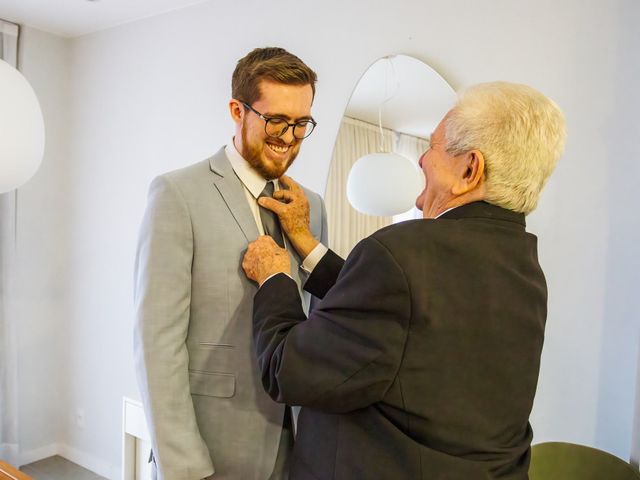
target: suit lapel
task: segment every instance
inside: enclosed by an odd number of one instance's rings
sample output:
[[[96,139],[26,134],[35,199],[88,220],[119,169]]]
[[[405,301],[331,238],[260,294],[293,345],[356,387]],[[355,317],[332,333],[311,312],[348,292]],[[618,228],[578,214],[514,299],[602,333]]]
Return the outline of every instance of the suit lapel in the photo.
[[[247,201],[243,185],[234,172],[223,148],[210,158],[210,167],[214,175],[214,184],[245,236],[248,242],[255,240],[259,234],[254,217]]]
[[[214,177],[214,186],[219,192],[236,221],[243,232],[247,242],[255,241],[259,234],[255,219],[247,201],[243,185],[233,170],[231,164],[227,158],[223,148],[210,158],[210,167]],[[285,235],[286,246],[291,260],[292,270],[292,276],[298,285],[299,291],[301,288],[301,281],[298,270],[301,260],[289,243]]]
[[[285,240],[285,244],[290,260],[292,268],[291,269],[291,273],[292,277],[297,284],[299,289],[302,293],[302,288],[300,276],[298,267],[302,264],[302,260],[297,253],[294,248],[290,244],[286,235],[284,235]]]

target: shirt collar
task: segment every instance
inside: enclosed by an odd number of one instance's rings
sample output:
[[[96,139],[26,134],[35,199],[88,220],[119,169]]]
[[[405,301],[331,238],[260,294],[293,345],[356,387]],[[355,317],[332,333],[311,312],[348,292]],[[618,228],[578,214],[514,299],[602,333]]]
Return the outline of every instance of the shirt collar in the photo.
[[[236,150],[233,139],[225,148],[226,155],[229,160],[234,171],[240,180],[255,199],[257,199],[266,186],[267,180],[262,177],[241,155],[241,154]],[[275,190],[277,190],[277,182],[274,181]]]
[[[458,207],[452,207],[442,212],[435,217],[433,218],[435,219],[439,218],[448,212]]]
[[[509,210],[489,203],[485,201],[476,201],[467,204],[461,205],[443,214],[443,218],[454,220],[469,218],[487,218],[515,223],[525,227],[526,225],[525,214]]]

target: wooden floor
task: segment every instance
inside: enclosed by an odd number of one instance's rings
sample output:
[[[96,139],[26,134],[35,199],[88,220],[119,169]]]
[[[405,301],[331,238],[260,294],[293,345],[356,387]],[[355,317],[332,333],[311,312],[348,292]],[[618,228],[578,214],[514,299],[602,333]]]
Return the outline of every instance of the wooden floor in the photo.
[[[54,456],[21,467],[20,470],[31,477],[35,480],[107,480],[102,477],[60,456]]]

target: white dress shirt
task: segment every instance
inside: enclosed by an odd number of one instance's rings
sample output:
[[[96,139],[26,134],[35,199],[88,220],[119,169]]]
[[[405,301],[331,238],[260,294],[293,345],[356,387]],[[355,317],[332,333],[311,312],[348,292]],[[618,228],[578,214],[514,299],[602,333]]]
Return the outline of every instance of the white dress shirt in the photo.
[[[260,235],[264,235],[264,229],[260,215],[260,207],[257,200],[267,184],[267,180],[252,167],[240,154],[235,147],[233,141],[225,147],[225,151],[226,155],[229,160],[234,171],[240,180],[244,187],[245,195],[255,220]],[[280,190],[278,182],[274,180],[270,180],[274,185],[274,191]]]
[[[230,162],[233,169],[243,185],[246,198],[255,220],[260,235],[264,235],[264,229],[260,215],[260,207],[257,200],[267,184],[267,180],[262,177],[240,154],[237,150],[232,140],[225,148],[225,153]],[[329,248],[319,243],[314,249],[303,261],[301,268],[310,273],[322,258]],[[274,192],[280,189],[279,182],[271,179],[274,185]],[[288,248],[288,240],[285,235],[285,247]]]

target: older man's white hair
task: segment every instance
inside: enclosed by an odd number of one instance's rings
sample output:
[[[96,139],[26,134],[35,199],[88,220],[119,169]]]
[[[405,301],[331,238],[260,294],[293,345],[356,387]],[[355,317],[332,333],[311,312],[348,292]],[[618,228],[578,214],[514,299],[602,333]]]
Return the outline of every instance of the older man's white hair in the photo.
[[[503,82],[494,82],[473,86],[461,93],[456,104],[445,120],[445,132],[448,154],[457,155],[476,149],[485,157],[485,201],[510,210],[528,214],[536,208],[540,193],[563,151],[566,134],[564,116],[556,104],[538,91],[525,85]]]

